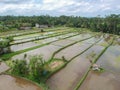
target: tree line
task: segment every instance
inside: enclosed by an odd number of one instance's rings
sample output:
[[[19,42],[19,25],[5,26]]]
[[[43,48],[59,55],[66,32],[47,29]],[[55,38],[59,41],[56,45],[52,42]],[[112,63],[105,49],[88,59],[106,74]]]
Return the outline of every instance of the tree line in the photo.
[[[111,15],[103,17],[100,17],[99,15],[95,17],[88,17],[72,16],[65,16],[63,15],[58,17],[56,16],[52,17],[54,16],[45,15],[37,16],[0,16],[0,31],[4,31],[11,30],[18,28],[22,26],[28,26],[35,27],[36,22],[37,23],[41,25],[58,26],[77,27],[75,28],[87,28],[93,31],[99,32],[103,32],[108,33],[116,34],[120,35],[120,13],[119,15],[113,14],[111,14]]]

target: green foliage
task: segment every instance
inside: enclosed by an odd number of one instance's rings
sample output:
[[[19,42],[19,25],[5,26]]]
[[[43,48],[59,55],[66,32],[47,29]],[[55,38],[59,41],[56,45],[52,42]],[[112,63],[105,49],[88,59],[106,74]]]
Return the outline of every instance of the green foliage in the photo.
[[[45,63],[42,57],[43,56],[32,56],[30,59],[29,65],[28,66],[30,71],[29,74],[29,78],[34,80],[35,81],[40,82],[42,78],[40,77],[44,77],[43,72],[45,71],[44,66]]]
[[[31,17],[25,16],[0,16],[1,26],[0,25],[0,30],[4,31],[8,29],[6,29],[4,28],[9,28],[9,29],[14,28],[18,28],[22,26],[25,27],[27,26],[28,27],[30,26],[35,27],[36,22],[37,23],[41,25],[56,26],[63,26],[84,28],[88,28],[92,30],[93,31],[98,31],[96,32],[100,31],[103,32],[107,33],[105,32],[116,34],[120,34],[120,15],[117,15],[114,14],[107,16],[103,18],[99,16],[90,18],[77,16],[76,17],[74,16],[65,16],[63,15],[59,17],[54,17],[46,15],[45,17],[44,15],[38,16],[29,16]]]
[[[10,42],[14,40],[13,37],[14,36],[9,36],[5,38],[9,40],[9,42]]]
[[[4,48],[8,46],[9,46],[9,40],[5,39],[1,39],[0,42],[0,48]]]
[[[28,63],[26,60],[14,60],[12,63],[11,68],[12,66],[11,73],[11,74],[23,77],[27,77],[29,79],[39,83],[43,81],[44,78],[46,77],[47,73],[45,75],[44,73],[46,70],[44,68],[45,63],[42,57],[43,56],[32,56],[29,61]]]
[[[17,75],[19,75],[24,77],[28,75],[28,69],[27,62],[24,60],[16,60],[14,61],[13,62],[12,69],[11,73]]]

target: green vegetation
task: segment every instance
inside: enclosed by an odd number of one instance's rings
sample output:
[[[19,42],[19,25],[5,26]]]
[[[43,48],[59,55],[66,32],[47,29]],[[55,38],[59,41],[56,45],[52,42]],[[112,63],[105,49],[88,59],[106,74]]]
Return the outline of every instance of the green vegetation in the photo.
[[[10,41],[9,39],[0,38],[0,55],[3,54],[11,52],[11,51],[9,47]]]
[[[41,38],[40,39],[38,35],[38,37],[34,37],[33,39],[25,41],[17,42],[18,43],[11,42],[10,45],[12,45],[24,43],[34,41],[40,40],[43,39],[41,40],[46,39],[52,37],[53,37],[66,34],[70,33],[72,31],[67,31],[60,33],[56,33],[44,36]],[[26,37],[26,39],[27,39],[27,38]],[[21,40],[22,40],[22,39],[21,38]]]
[[[37,83],[37,85],[42,86],[43,88],[43,90],[48,90],[48,88],[45,83],[52,75],[57,73],[58,71],[62,69],[77,57],[84,53],[88,50],[93,50],[93,52],[91,52],[87,57],[87,52],[85,58],[89,60],[89,59],[93,61],[88,68],[88,70],[87,71],[83,73],[83,76],[78,83],[76,83],[74,90],[78,90],[85,80],[91,70],[92,64],[95,64],[97,61],[111,45],[115,44],[119,38],[117,35],[100,33],[100,32],[98,33],[94,32],[94,33],[90,31],[91,29],[84,28],[84,27],[85,24],[81,26],[81,24],[79,29],[78,26],[72,26],[72,22],[71,25],[71,27],[78,27],[76,28],[65,28],[65,30],[57,27],[60,31],[59,31],[55,33],[51,33],[47,35],[44,35],[48,37],[45,37],[41,38],[43,41],[43,39],[57,36],[60,36],[60,38],[58,38],[52,41],[50,39],[50,41],[43,44],[44,43],[38,43],[39,41],[37,42],[38,46],[34,46],[29,48],[26,48],[23,50],[7,53],[2,53],[2,55],[0,57],[1,61],[5,61],[11,68],[5,73],[8,74],[29,80],[32,82]],[[23,54],[23,59],[21,60],[10,60],[11,58],[12,57],[18,54],[19,54],[32,50],[37,49],[46,45],[52,44],[50,43],[54,42],[64,39],[71,41],[69,40],[73,41],[72,42],[65,46],[60,47],[60,48],[53,52],[52,56],[50,57],[48,61],[43,59],[44,58],[40,55],[36,56],[32,56],[29,58],[27,58],[27,54]],[[56,58],[55,59],[56,54],[59,54],[59,52],[73,45],[85,40],[90,39],[90,38],[95,39],[95,41],[89,40],[87,42],[92,41],[92,43],[88,43],[84,42],[82,43],[85,44],[90,44],[88,48],[87,46],[82,52],[77,52],[74,56],[69,59],[71,60],[66,60],[67,57],[61,56],[62,59]],[[0,50],[10,46],[10,42],[12,42],[14,36],[9,35],[5,35],[8,37],[1,38],[0,41]],[[92,47],[99,45],[100,47],[105,46],[102,48],[104,48],[99,54],[95,53]],[[85,38],[77,40],[79,37],[75,37],[76,40],[69,39],[65,39],[71,37],[76,36],[80,34],[84,37],[84,36],[87,31],[87,38]],[[96,73],[101,73],[105,71],[103,67],[102,69],[100,66],[100,71],[92,71]],[[27,34],[29,34],[29,33],[20,34],[26,36],[20,36],[24,38],[20,38],[22,39],[27,39]],[[113,61],[118,62],[120,61],[119,59],[120,57],[118,57]],[[69,23],[65,23],[61,25],[69,25]],[[35,38],[36,42],[40,38]],[[19,40],[19,37],[17,37],[16,41]],[[103,21],[107,18],[102,18],[103,20]],[[70,32],[71,34],[67,36],[66,34],[69,34]],[[51,29],[53,32],[55,29]],[[50,29],[45,29],[49,31]],[[74,18],[76,17],[72,17],[70,18]],[[79,18],[81,17],[77,17],[75,18]],[[78,44],[78,45],[82,45],[82,44]],[[66,18],[66,17],[67,16],[63,17]],[[95,30],[93,29],[92,29],[93,31]],[[100,42],[101,40],[102,42],[102,43]],[[26,17],[21,17],[24,18]],[[59,18],[61,17],[56,17]],[[31,34],[30,37],[32,36]],[[72,62],[71,65],[72,67]],[[30,23],[29,25],[31,25]],[[35,33],[34,31],[33,33]],[[90,37],[89,35],[90,33]],[[63,34],[63,38],[62,36]],[[65,34],[65,38],[64,36]],[[90,49],[91,47],[92,49]],[[69,68],[68,66],[67,68]],[[29,38],[29,35],[28,36]],[[95,38],[92,38],[93,37]],[[99,49],[98,50],[99,52]],[[20,57],[21,59],[21,56]],[[89,64],[89,61],[88,62]]]
[[[43,83],[44,81],[42,80],[45,80],[47,75],[49,72],[50,71],[46,71],[48,70],[44,68],[44,64],[45,66],[46,64],[43,59],[42,56],[32,56],[29,61],[28,63],[27,60],[17,60],[9,61],[7,62],[11,68],[8,72],[9,74],[17,76],[26,78],[33,81],[34,82],[38,83],[39,84]]]
[[[81,42],[88,39],[92,38],[93,36],[86,38],[75,42],[65,46],[54,52],[51,58],[51,61],[53,59],[56,54],[62,50],[75,44],[79,42]]]
[[[5,61],[6,60],[8,60],[15,55],[25,52],[35,49],[36,49],[49,44],[50,43],[45,43],[47,44],[44,44],[33,47],[26,49],[14,52],[13,52],[6,54],[1,55],[1,59]]]
[[[4,48],[9,46],[9,40],[7,39],[2,39],[1,37],[0,44],[0,48]]]
[[[7,72],[8,74],[21,77],[24,78],[25,78],[32,81],[37,83],[41,85],[42,83],[43,85],[45,81],[53,74],[57,71],[64,67],[66,63],[66,61],[58,59],[54,59],[51,61],[45,62],[42,57],[43,56],[40,55],[36,56],[31,56],[28,62],[26,61],[28,60],[23,59],[25,60],[17,60],[7,61],[7,64],[12,68],[8,71]]]
[[[0,48],[4,48],[9,46],[11,41],[13,41],[13,37],[10,36],[5,38],[0,38]]]
[[[47,25],[47,27],[58,26],[65,26],[72,27],[83,28],[87,28],[91,30],[92,31],[102,32],[116,34],[120,34],[120,15],[118,15],[112,14],[112,15],[104,17],[104,18],[99,16],[95,17],[88,18],[86,17],[81,17],[75,16],[77,17],[70,16],[66,16],[54,17],[46,15],[47,16],[41,15],[43,16],[28,16],[30,17],[26,16],[0,16],[0,30],[1,32],[10,30],[19,29],[22,27],[35,27],[36,23],[40,24],[41,25]]]
[[[92,65],[91,65],[88,70],[84,75],[80,81],[78,83],[74,89],[74,90],[78,90],[79,88],[82,84],[88,75],[91,69]],[[93,63],[96,63],[97,61],[104,53],[112,44],[114,40],[113,38],[112,41],[112,42],[102,50],[100,54],[93,60]],[[104,70],[102,67],[101,70],[98,72],[103,72]]]
[[[92,47],[101,40],[101,39],[97,41],[91,45],[86,49],[82,52],[78,54],[72,58],[71,57],[70,61],[74,60],[74,59],[82,54]],[[89,58],[89,57],[88,56],[88,58]]]
[[[12,57],[18,54],[19,54],[32,50],[42,47],[49,44],[53,42],[55,42],[55,41],[51,41],[51,42],[43,44],[33,47],[26,49],[14,52],[12,52],[5,54],[1,55],[1,59],[5,61],[10,59]],[[73,35],[68,37],[62,38],[64,39],[72,37],[78,35],[77,33],[76,35]],[[55,40],[57,41],[59,40]],[[66,33],[65,32],[65,34],[66,34]],[[63,34],[62,33],[62,35],[63,35]],[[59,35],[58,34],[58,36],[59,36]]]

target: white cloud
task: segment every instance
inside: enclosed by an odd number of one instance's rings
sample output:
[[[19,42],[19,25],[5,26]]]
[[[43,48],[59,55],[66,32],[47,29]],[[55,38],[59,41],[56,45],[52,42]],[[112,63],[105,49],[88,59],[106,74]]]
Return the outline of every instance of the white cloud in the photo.
[[[13,15],[15,11],[16,14],[22,14],[29,15],[26,13],[30,12],[28,13],[32,15],[40,12],[41,12],[48,14],[57,13],[57,15],[63,15],[61,14],[69,15],[67,14],[73,15],[71,14],[75,15],[88,14],[88,15],[94,13],[98,13],[107,14],[107,12],[113,12],[113,13],[115,12],[120,13],[118,10],[119,8],[120,10],[120,4],[119,6],[120,1],[118,0],[0,0],[0,15],[2,15],[11,14],[11,12],[14,12],[12,13]]]
[[[43,3],[41,7],[41,10],[55,10],[68,6],[73,4],[77,2],[74,1],[72,0],[43,0]]]

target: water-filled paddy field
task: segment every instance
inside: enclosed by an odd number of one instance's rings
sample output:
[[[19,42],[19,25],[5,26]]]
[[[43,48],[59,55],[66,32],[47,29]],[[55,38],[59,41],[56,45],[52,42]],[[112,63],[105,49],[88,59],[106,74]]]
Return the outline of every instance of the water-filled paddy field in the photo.
[[[46,29],[46,32],[41,33],[40,30],[37,30],[29,32],[23,32],[21,31],[17,36],[16,31],[10,35],[14,35],[14,41],[10,44],[9,48],[13,51],[6,54],[0,56],[0,90],[54,90],[119,90],[120,88],[120,38],[119,36],[102,33],[99,33],[84,31],[83,32],[81,28],[79,32],[77,32],[74,28],[70,28],[66,27],[66,28],[61,27],[59,28]],[[41,55],[46,64],[46,65],[42,67],[46,69],[52,74],[50,74],[45,78],[44,83],[46,85],[40,85],[42,84],[28,79],[29,78],[25,79],[27,77],[11,75],[9,72],[11,70],[12,60],[23,60],[23,59],[27,61],[27,63],[31,62],[29,58],[36,55]],[[95,64],[99,65],[102,70],[103,71],[95,71],[91,68],[93,64]],[[8,35],[10,33],[4,33],[4,35]],[[46,72],[45,71],[43,75],[45,75]],[[42,78],[44,77],[39,76]],[[43,88],[48,87],[45,89]]]

